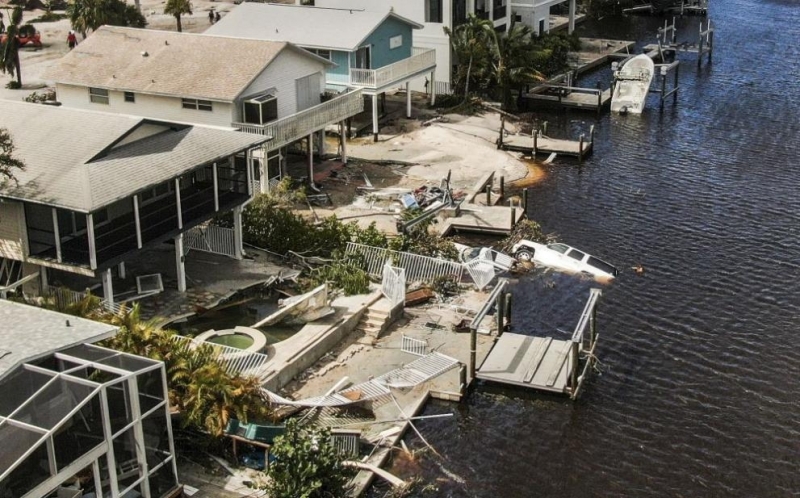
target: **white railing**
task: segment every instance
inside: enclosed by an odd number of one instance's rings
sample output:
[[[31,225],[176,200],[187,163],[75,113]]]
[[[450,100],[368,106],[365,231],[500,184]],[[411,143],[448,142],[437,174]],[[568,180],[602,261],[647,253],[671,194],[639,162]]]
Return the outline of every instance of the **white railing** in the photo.
[[[435,50],[413,47],[411,56],[407,58],[389,65],[376,69],[368,69],[350,68],[350,85],[361,87],[372,89],[377,89],[393,83],[398,83],[407,78],[435,68],[436,64]]]
[[[424,356],[428,354],[427,350],[428,346],[427,341],[413,338],[403,335],[402,338],[401,351],[420,356]]]
[[[382,285],[382,292],[385,297],[389,299],[393,307],[405,301],[406,291],[406,286],[405,269],[392,267],[387,260],[383,268]]]
[[[46,295],[54,300],[58,308],[63,309],[71,305],[79,303],[87,297],[89,293],[80,292],[61,287],[62,288],[51,288]],[[101,301],[103,308],[112,313],[119,314],[122,308],[121,304],[115,303],[110,303],[105,299],[97,296]]]
[[[235,242],[235,233],[234,229],[221,227],[213,225],[195,227],[189,230],[184,233],[184,237],[185,251],[196,250],[218,254],[232,257],[236,257]]]
[[[405,269],[406,281],[431,283],[435,278],[442,276],[452,276],[460,282],[463,272],[463,267],[461,263],[404,252],[396,251],[354,243],[348,243],[346,249],[346,255],[360,255],[364,258],[365,270],[371,275],[382,278],[384,265],[389,262],[392,266]]]
[[[297,113],[264,125],[259,125],[243,123],[232,123],[232,126],[243,132],[264,135],[272,137],[271,141],[266,144],[269,149],[275,149],[291,143],[329,125],[342,121],[363,111],[363,101],[361,90],[354,90]]]
[[[486,259],[484,255],[480,255],[475,258],[465,263],[464,265],[470,275],[478,290],[482,290],[496,277],[496,270],[494,265]]]
[[[178,348],[185,350],[194,349],[201,346],[207,346],[211,348],[214,360],[218,362],[229,374],[234,375],[252,376],[264,381],[268,373],[268,356],[264,354],[255,352],[251,352],[231,347],[198,340],[191,338],[177,335],[172,338],[178,344]]]

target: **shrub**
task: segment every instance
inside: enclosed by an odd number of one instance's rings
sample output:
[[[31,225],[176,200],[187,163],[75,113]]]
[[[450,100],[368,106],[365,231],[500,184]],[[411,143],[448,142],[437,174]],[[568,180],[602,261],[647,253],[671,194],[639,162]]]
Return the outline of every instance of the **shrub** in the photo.
[[[8,89],[14,90],[19,89],[23,86],[20,83],[15,80],[11,80],[4,86]]]
[[[311,270],[308,278],[302,282],[303,291],[307,292],[327,282],[333,289],[342,289],[345,295],[350,295],[365,294],[369,292],[369,285],[370,281],[369,276],[360,265],[351,259],[340,260],[324,266]]]
[[[269,471],[270,480],[265,488],[271,498],[335,498],[349,496],[350,481],[356,472],[355,468],[344,465],[342,455],[331,445],[329,429],[319,430],[307,430],[299,427],[296,421],[291,420],[286,423],[286,432],[277,438],[271,452],[276,458]]]

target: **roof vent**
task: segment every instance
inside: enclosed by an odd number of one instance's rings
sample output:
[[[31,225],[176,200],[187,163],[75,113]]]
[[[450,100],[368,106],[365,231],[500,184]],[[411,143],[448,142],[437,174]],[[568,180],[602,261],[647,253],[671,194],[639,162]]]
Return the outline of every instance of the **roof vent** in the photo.
[[[144,57],[148,57],[149,55],[147,51],[143,51],[142,53],[141,51],[141,55]]]
[[[68,320],[66,320],[66,327],[71,327],[70,321]]]

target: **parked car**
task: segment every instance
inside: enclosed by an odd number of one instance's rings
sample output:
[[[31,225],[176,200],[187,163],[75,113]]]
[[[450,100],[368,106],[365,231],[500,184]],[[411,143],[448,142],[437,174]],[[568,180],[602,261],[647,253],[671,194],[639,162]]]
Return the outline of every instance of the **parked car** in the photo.
[[[591,274],[596,277],[615,278],[617,270],[614,266],[596,257],[562,243],[555,243],[546,245],[526,240],[522,240],[512,247],[512,252],[518,261],[529,261],[541,265],[561,270]]]
[[[40,33],[36,31],[34,26],[29,24],[21,27],[17,38],[19,41],[19,46],[22,47],[28,44],[32,44],[36,47],[41,47],[42,45]],[[7,33],[3,33],[0,37],[0,44],[4,44],[7,39]]]

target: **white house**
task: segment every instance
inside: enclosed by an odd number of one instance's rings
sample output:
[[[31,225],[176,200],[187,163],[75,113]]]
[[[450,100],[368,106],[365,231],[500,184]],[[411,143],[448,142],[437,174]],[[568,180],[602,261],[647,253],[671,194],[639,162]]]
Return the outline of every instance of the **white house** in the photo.
[[[225,36],[290,42],[334,63],[326,72],[325,83],[329,90],[340,92],[352,88],[360,88],[365,96],[371,97],[373,130],[376,137],[378,132],[378,96],[389,89],[405,86],[407,90],[411,81],[420,80],[419,84],[424,86],[424,76],[430,76],[431,81],[435,80],[436,59],[434,50],[414,46],[414,32],[423,28],[423,25],[402,17],[390,9],[381,12],[278,4],[242,3],[208,29],[205,33]],[[406,115],[410,118],[411,104],[410,92],[406,92],[407,98]]]
[[[252,198],[254,187],[250,157],[269,137],[218,128],[115,114],[0,100],[0,116],[15,145],[14,155],[26,165],[24,170],[14,172],[15,179],[0,186],[0,268],[21,267],[26,278],[38,274],[43,288],[48,280],[48,271],[57,270],[101,279],[106,303],[112,306],[114,299],[112,280],[114,268],[122,277],[125,261],[132,259],[143,250],[168,241],[174,242],[178,291],[186,291],[184,233],[232,210],[234,224],[230,256],[242,258],[241,208]]]
[[[363,110],[361,91],[348,92],[323,102],[324,75],[331,62],[289,43],[163,31],[103,26],[56,63],[43,77],[55,82],[58,100],[66,107],[142,116],[182,123],[201,124],[265,135],[272,138],[264,151],[272,166],[268,171],[267,161],[262,161],[256,176],[265,191],[268,178],[278,176],[282,148],[300,139],[309,138],[330,124],[339,123]]]
[[[568,32],[573,33],[575,26],[576,4],[576,0],[514,0],[511,6],[512,14],[517,22],[521,22],[531,27],[535,34],[539,35],[550,32],[550,8],[563,3],[569,1],[569,19]]]

